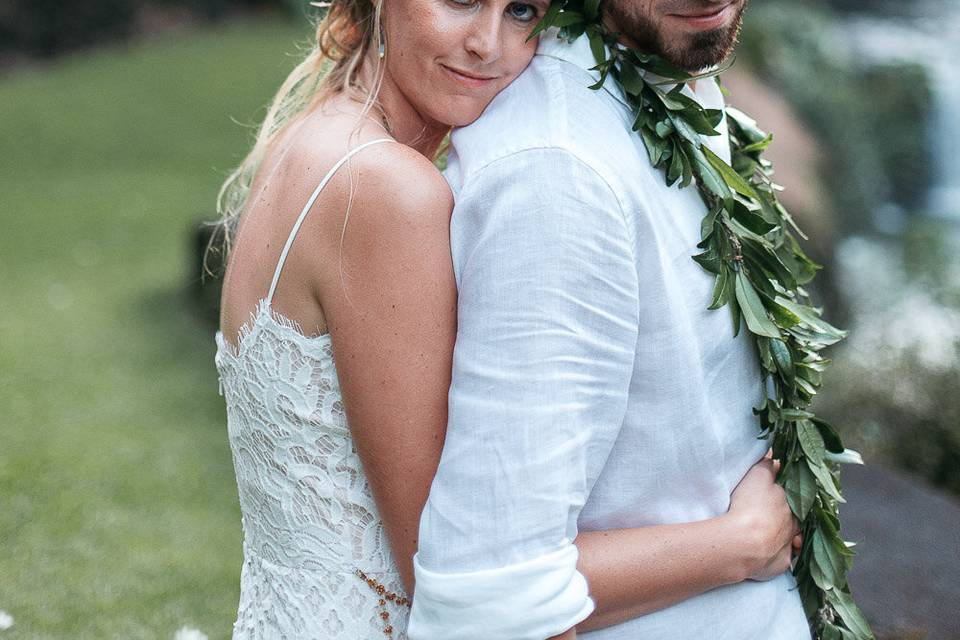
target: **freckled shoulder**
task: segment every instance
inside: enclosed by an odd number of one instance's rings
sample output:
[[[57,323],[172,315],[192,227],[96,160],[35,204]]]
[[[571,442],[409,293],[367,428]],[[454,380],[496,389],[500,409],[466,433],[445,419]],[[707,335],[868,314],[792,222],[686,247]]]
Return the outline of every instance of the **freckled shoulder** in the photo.
[[[425,223],[448,222],[453,206],[453,197],[447,182],[433,163],[412,148],[397,142],[384,142],[367,147],[354,155],[343,165],[324,190],[324,199],[328,202],[350,202],[351,224],[368,212],[375,213],[374,219]],[[350,147],[343,145],[343,150],[336,153],[330,153],[329,132],[304,131],[291,146],[284,161],[285,185],[301,197],[310,193],[328,169],[350,149],[385,136],[375,130],[362,132],[358,140],[351,140]]]
[[[437,168],[425,157],[411,148],[398,143],[385,143],[370,147],[356,156],[356,205],[360,207],[373,207],[390,221],[420,224],[448,223],[453,206],[453,196],[447,183]]]

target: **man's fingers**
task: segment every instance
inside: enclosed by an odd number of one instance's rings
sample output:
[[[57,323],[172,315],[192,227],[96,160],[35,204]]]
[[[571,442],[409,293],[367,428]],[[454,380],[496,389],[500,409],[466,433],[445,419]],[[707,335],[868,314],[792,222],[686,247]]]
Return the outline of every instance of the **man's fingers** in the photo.
[[[764,456],[764,458],[772,458],[773,454],[772,447],[768,449],[768,450]]]

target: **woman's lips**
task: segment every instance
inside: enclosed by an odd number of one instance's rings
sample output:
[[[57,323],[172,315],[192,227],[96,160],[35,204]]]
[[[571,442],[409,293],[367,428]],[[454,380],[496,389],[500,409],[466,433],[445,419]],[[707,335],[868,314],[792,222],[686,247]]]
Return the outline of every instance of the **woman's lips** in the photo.
[[[498,77],[485,76],[455,69],[446,65],[440,64],[441,67],[454,79],[464,85],[471,88],[482,88],[487,86]]]
[[[735,0],[714,10],[704,10],[696,13],[678,14],[669,14],[669,17],[679,20],[690,27],[699,30],[705,30],[714,29],[723,26],[728,20],[732,14],[736,4]]]

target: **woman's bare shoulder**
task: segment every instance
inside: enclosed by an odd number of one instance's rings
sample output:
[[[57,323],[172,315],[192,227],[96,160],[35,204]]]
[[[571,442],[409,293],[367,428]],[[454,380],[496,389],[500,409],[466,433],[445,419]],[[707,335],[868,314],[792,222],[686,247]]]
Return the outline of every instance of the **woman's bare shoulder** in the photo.
[[[446,181],[434,164],[416,150],[395,141],[372,145],[354,154],[346,164],[342,166],[327,187],[335,199],[351,198],[351,217],[371,207],[391,218],[399,216],[419,219],[440,217],[448,223],[453,204],[453,196]],[[328,170],[351,150],[369,142],[389,137],[374,128],[361,129],[356,136],[351,133],[332,136],[321,127],[303,127],[291,143],[283,163],[288,185],[304,182],[294,191],[307,191],[309,186],[319,181]]]
[[[448,184],[434,164],[412,148],[398,143],[390,143],[377,146],[363,151],[358,157],[359,178],[358,183],[363,185],[362,199],[366,205],[375,207],[381,211],[389,210],[389,217],[408,218],[411,223],[418,219],[426,223],[439,218],[447,225],[453,208],[453,197]]]

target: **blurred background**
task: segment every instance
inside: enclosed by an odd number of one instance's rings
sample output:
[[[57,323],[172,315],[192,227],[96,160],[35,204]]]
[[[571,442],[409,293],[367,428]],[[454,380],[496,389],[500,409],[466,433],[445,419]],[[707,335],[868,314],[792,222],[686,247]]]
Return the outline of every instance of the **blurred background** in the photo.
[[[68,3],[45,0],[0,0],[0,638],[228,638],[236,611],[241,560],[239,505],[214,364],[217,280],[201,277],[200,256],[218,187],[247,149],[265,106],[311,36],[306,3],[295,0],[90,0]],[[839,428],[847,446],[861,451],[868,465],[842,468],[844,538],[858,543],[850,585],[880,639],[960,639],[960,150],[960,3],[956,0],[752,0],[735,68],[725,75],[731,101],[776,135],[770,152],[786,202],[807,234],[806,251],[823,266],[815,293],[833,323],[852,333],[828,353],[834,360],[814,409]]]

